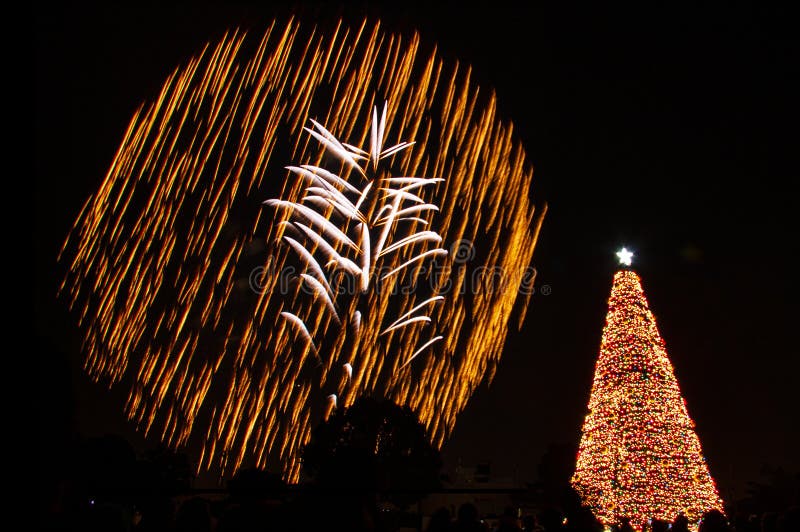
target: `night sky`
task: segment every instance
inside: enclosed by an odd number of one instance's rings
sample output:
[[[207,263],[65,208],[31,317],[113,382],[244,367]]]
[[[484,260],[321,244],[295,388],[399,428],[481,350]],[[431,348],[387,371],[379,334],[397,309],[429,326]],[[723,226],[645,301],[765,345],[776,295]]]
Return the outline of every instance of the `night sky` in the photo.
[[[796,340],[797,294],[793,252],[797,251],[796,196],[800,80],[798,34],[787,11],[749,7],[701,10],[695,7],[586,8],[578,5],[465,8],[458,4],[430,7],[406,3],[389,9],[372,2],[359,9],[280,6],[87,9],[39,10],[37,18],[36,111],[36,327],[41,389],[40,428],[43,467],[58,467],[66,441],[113,431],[128,437],[139,449],[149,445],[123,418],[123,390],[108,391],[94,384],[81,372],[77,320],[54,295],[64,269],[54,258],[84,200],[100,184],[134,109],[152,96],[175,66],[237,24],[258,34],[274,18],[297,12],[302,23],[341,16],[355,24],[365,15],[383,20],[384,30],[419,31],[424,43],[438,43],[442,55],[471,64],[478,84],[496,89],[501,117],[512,121],[535,169],[531,198],[550,207],[534,257],[538,287],[549,286],[550,295],[535,294],[522,331],[511,333],[493,385],[479,388],[443,449],[447,467],[490,459],[495,474],[533,480],[548,444],[578,444],[619,246],[626,245],[636,253],[634,267],[639,273],[714,476],[725,499],[742,495],[746,481],[758,479],[763,464],[799,470],[800,427],[796,380],[800,364]]]

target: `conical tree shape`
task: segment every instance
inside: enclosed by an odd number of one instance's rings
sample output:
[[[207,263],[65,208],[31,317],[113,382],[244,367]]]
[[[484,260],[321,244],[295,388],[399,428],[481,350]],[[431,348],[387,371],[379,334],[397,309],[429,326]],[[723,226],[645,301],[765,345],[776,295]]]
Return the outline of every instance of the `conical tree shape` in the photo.
[[[615,276],[589,403],[589,411],[584,422],[576,469],[572,482],[584,502],[604,524],[613,525],[626,518],[639,530],[650,518],[671,521],[682,512],[695,525],[704,512],[713,509],[722,510],[722,503],[701,451],[700,443],[683,399],[662,339],[648,305],[638,276],[633,271],[618,271]]]

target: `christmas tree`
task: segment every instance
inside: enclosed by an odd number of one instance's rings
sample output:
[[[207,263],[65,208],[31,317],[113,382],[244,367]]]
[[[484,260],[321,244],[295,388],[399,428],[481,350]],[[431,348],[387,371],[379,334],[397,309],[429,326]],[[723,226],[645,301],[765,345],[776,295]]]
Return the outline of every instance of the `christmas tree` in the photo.
[[[651,519],[671,521],[682,512],[695,525],[704,512],[713,509],[722,510],[722,503],[701,451],[700,443],[683,399],[662,339],[644,295],[639,276],[624,268],[615,275],[589,402],[589,411],[584,421],[576,468],[572,483],[586,505],[591,507],[598,520],[607,525],[615,525],[626,517],[634,528],[640,529]],[[631,254],[623,249],[619,254],[622,263],[629,265]]]

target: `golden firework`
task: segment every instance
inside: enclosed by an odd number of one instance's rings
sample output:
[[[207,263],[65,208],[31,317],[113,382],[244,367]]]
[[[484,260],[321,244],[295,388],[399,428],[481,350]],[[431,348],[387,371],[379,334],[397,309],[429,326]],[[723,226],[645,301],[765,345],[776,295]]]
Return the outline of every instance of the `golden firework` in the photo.
[[[510,124],[498,118],[494,93],[478,90],[467,67],[443,59],[435,49],[423,51],[418,37],[382,32],[379,22],[348,29],[341,21],[325,33],[290,20],[285,26],[275,23],[258,39],[233,30],[170,74],[156,97],[135,112],[104,180],[82,209],[61,253],[69,268],[61,289],[76,310],[85,336],[85,368],[94,380],[131,387],[125,413],[144,431],[175,447],[198,443],[198,469],[217,467],[222,474],[247,463],[263,466],[280,463],[285,478],[294,481],[299,475],[298,453],[310,436],[311,426],[337,403],[346,405],[362,394],[379,394],[411,407],[427,427],[435,445],[441,445],[478,384],[492,380],[516,301],[520,326],[530,298],[530,263],[545,208],[536,212],[528,196],[533,172]],[[349,152],[372,141],[372,105],[387,101],[380,137],[415,141],[386,157],[394,175],[445,179],[417,192],[421,201],[440,208],[407,213],[430,233],[408,243],[406,259],[437,249],[453,249],[468,242],[467,255],[434,253],[397,273],[390,282],[412,286],[424,280],[430,288],[390,299],[373,290],[346,312],[350,326],[368,309],[360,335],[327,334],[335,313],[311,311],[311,306],[324,304],[322,278],[309,271],[287,283],[284,271],[298,263],[299,248],[317,252],[288,209],[259,208],[270,187],[286,205],[303,203],[309,182],[298,169],[324,166],[326,152],[303,128],[311,117],[334,137],[349,140]],[[388,331],[408,318],[423,317],[416,307],[424,304],[425,317]],[[419,337],[430,323],[443,334],[436,336]],[[330,205],[323,216],[332,221],[336,206]],[[286,161],[303,162],[287,172]],[[290,236],[285,221],[301,233]],[[313,341],[325,335],[318,352]]]

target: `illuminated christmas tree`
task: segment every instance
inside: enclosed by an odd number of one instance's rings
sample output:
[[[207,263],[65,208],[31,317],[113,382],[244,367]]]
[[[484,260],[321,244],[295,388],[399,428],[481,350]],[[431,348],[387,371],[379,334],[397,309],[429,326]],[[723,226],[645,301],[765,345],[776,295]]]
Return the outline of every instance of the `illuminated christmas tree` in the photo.
[[[722,503],[701,451],[701,447],[652,313],[649,309],[639,278],[633,271],[622,269],[615,275],[586,417],[584,422],[576,467],[572,483],[586,505],[591,507],[598,520],[607,525],[617,524],[626,517],[634,528],[640,529],[651,519],[671,521],[682,512],[694,526],[705,511],[713,509],[722,510]],[[618,255],[623,264],[629,265],[632,254],[623,248]]]

